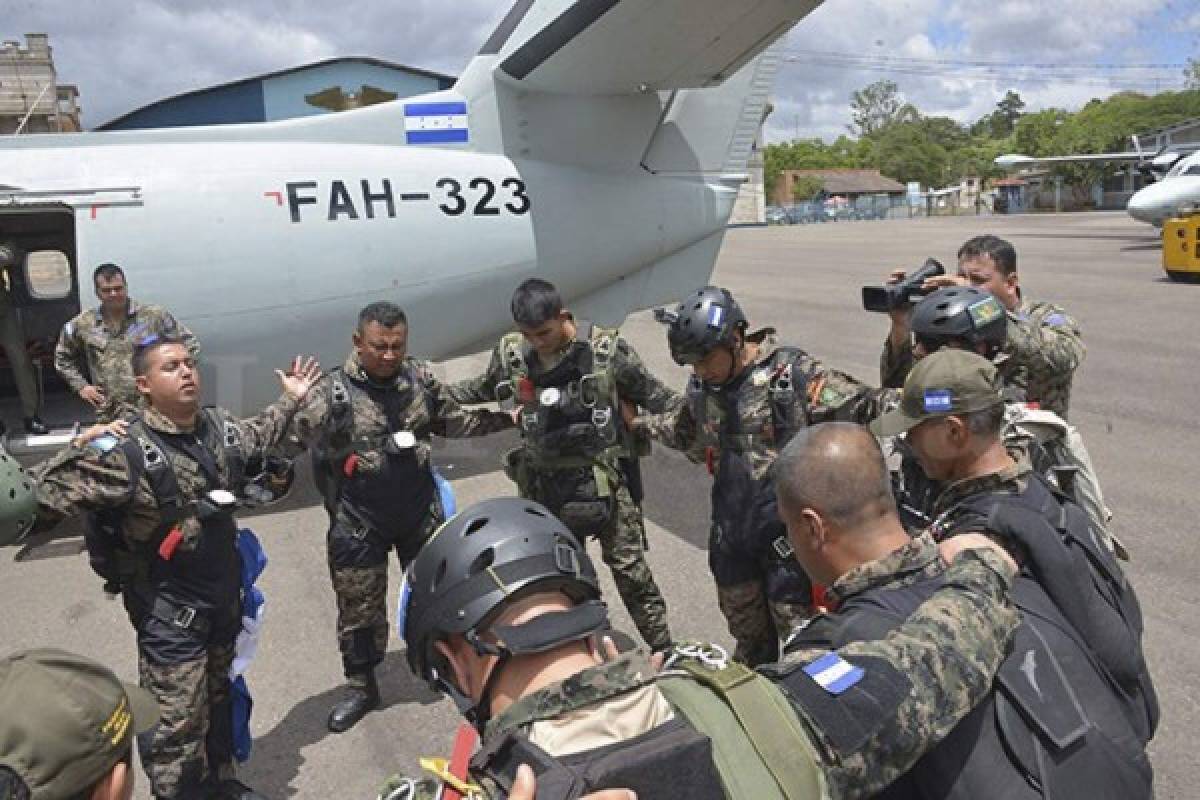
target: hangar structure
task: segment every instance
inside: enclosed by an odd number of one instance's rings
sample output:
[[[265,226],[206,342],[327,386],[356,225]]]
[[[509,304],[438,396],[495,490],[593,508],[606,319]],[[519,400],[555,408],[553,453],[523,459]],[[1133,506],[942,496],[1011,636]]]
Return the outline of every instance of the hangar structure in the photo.
[[[151,128],[265,122],[335,112],[446,89],[455,83],[456,77],[368,57],[355,56],[334,58],[183,93],[146,105],[98,126],[96,130],[111,131]]]

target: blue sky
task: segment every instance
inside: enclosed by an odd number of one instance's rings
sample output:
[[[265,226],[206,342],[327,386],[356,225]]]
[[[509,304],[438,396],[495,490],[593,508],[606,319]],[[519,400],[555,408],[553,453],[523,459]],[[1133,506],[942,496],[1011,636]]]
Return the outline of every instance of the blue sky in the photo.
[[[49,32],[62,81],[80,86],[86,125],[95,125],[150,102],[181,92],[333,56],[366,55],[451,73],[460,71],[511,3],[507,0],[385,0],[210,0],[182,3],[175,0],[2,0],[6,12],[0,18],[0,38],[13,39],[27,32]],[[785,49],[899,58],[1012,63],[1181,62],[1200,53],[1200,4],[1194,0],[828,0],[786,38]],[[948,66],[938,75],[891,74],[812,64],[812,56],[785,63],[775,88],[776,113],[768,122],[768,137],[773,140],[799,135],[835,138],[849,122],[850,92],[880,78],[892,78],[919,109],[969,122],[988,112],[1009,87],[1018,90],[1032,111],[1052,105],[1073,108],[1122,88],[1113,80],[1123,72],[1072,73],[1075,79],[1025,80],[1006,67],[998,77]],[[1179,70],[1169,70],[1160,87],[1178,89],[1183,80]]]

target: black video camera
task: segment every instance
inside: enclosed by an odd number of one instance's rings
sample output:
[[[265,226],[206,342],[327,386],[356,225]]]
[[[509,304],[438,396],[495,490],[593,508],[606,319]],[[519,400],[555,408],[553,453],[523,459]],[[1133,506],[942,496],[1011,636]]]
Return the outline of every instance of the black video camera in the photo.
[[[929,257],[920,269],[906,276],[903,280],[891,285],[862,287],[862,302],[865,310],[873,312],[887,312],[911,305],[916,300],[929,292],[921,287],[928,278],[946,274],[945,269],[941,263]]]

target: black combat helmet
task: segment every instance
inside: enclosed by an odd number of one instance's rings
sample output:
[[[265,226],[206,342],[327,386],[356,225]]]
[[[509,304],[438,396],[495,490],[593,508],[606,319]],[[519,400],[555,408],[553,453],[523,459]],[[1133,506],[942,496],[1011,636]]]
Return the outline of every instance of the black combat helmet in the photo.
[[[1004,307],[992,294],[976,288],[955,286],[940,289],[923,298],[913,309],[911,327],[915,338],[930,353],[953,341],[967,342],[973,350],[979,344],[985,344],[984,357],[992,358],[1004,345],[1006,340],[1007,318]]]
[[[693,365],[719,346],[735,347],[737,341],[736,333],[747,328],[747,318],[729,291],[720,287],[706,286],[684,298],[674,310],[660,310],[655,317],[668,326],[668,341],[671,354],[678,365]]]
[[[409,566],[405,579],[401,626],[410,667],[434,688],[450,695],[467,717],[480,728],[486,721],[490,685],[512,655],[543,652],[570,641],[582,639],[608,626],[595,569],[585,550],[569,530],[543,506],[531,501],[511,497],[487,500],[467,508],[444,523]],[[452,635],[462,635],[479,653],[499,656],[501,662],[493,669],[478,709],[454,685],[435,643]],[[578,603],[569,611],[546,613],[518,626],[496,626],[484,637],[506,602],[536,591],[560,590]]]

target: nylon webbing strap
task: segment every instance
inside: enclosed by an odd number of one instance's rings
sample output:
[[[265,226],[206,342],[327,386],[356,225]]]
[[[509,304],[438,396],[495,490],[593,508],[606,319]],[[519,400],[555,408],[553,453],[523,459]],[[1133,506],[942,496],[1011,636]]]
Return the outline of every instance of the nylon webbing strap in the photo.
[[[675,665],[711,689],[722,698],[732,711],[763,762],[768,768],[784,796],[790,800],[810,800],[821,795],[821,788],[810,772],[802,768],[803,761],[798,755],[791,738],[780,733],[798,730],[796,719],[789,719],[770,693],[765,679],[744,665],[732,661],[720,669],[712,669],[684,658]]]

